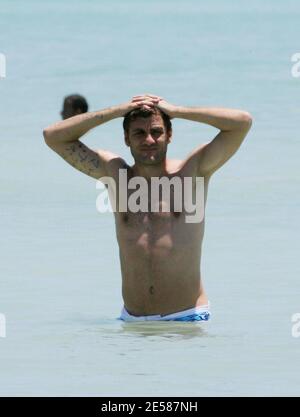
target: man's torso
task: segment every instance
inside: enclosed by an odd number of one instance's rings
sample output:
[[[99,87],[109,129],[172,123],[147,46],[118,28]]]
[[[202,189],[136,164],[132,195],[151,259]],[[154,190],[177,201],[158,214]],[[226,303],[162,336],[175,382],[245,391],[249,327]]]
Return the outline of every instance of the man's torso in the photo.
[[[187,223],[184,202],[182,212],[175,211],[174,202],[174,191],[171,186],[170,203],[160,196],[159,203],[160,210],[170,207],[168,211],[151,212],[151,187],[149,183],[148,191],[149,203],[147,212],[131,212],[130,207],[124,212],[116,211],[115,216],[117,237],[119,245],[122,276],[122,292],[126,309],[133,315],[167,314],[208,303],[201,281],[200,272],[201,248],[204,232],[204,220],[197,223]],[[169,161],[168,178],[179,177],[182,183],[184,177],[195,177],[195,170],[191,164],[182,165],[179,161]],[[206,202],[208,180],[204,179],[204,198]],[[118,181],[118,169],[110,174]],[[132,176],[131,168],[127,167],[128,181]],[[128,197],[135,191],[128,190]]]

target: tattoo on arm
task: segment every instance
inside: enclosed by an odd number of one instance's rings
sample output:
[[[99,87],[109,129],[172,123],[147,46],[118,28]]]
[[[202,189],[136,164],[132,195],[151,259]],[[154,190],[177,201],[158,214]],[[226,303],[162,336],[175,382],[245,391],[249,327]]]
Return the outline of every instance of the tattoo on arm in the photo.
[[[67,162],[75,168],[86,174],[95,178],[98,178],[100,174],[100,170],[101,166],[100,157],[96,152],[90,149],[84,144],[79,141],[78,142],[66,145],[60,154]]]

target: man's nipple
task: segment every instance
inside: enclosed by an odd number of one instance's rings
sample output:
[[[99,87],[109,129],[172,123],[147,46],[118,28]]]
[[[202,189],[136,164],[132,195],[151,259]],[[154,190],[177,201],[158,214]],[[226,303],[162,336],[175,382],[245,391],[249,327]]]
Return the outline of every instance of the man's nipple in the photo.
[[[123,222],[127,223],[129,219],[129,217],[127,213],[123,214],[122,218]]]

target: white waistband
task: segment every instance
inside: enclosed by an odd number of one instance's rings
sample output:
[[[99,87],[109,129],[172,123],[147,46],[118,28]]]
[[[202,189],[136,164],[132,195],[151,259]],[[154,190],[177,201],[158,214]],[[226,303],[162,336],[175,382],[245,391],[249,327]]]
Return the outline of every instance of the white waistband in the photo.
[[[132,315],[126,310],[125,305],[122,309],[120,319],[126,321],[149,321],[164,320],[183,317],[191,315],[205,312],[209,312],[210,307],[210,303],[208,301],[208,304],[199,306],[185,310],[177,312],[162,316],[163,315],[158,315],[136,316]]]

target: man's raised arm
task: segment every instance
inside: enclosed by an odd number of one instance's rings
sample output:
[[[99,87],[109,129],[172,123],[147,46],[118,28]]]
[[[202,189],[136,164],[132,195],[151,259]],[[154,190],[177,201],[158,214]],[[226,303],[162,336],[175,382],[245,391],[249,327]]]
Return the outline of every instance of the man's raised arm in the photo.
[[[220,167],[237,151],[247,134],[252,124],[252,116],[246,111],[224,108],[217,108],[187,107],[175,106],[161,100],[158,105],[159,108],[173,118],[181,118],[193,121],[204,123],[220,129],[220,131],[212,141],[202,145],[193,151],[189,158],[194,160],[197,165],[197,175],[202,176],[209,176]]]
[[[106,165],[113,156],[109,152],[101,150],[92,150],[78,139],[93,128],[111,120],[124,114],[126,105],[122,105],[109,108],[99,111],[81,114],[56,123],[44,129],[43,133],[46,144],[57,153],[73,167],[90,176],[97,179],[106,175]]]
[[[145,106],[149,108],[154,106],[158,102],[159,98],[154,96],[152,98],[140,99],[135,97],[129,102],[102,110],[98,111],[81,114],[56,123],[44,129],[43,133],[46,144],[57,153],[65,160],[75,168],[88,175],[97,179],[107,175],[106,169],[109,162],[118,156],[108,151],[100,150],[92,150],[79,140],[82,136],[90,130],[117,117],[123,117],[127,113],[139,107]]]

